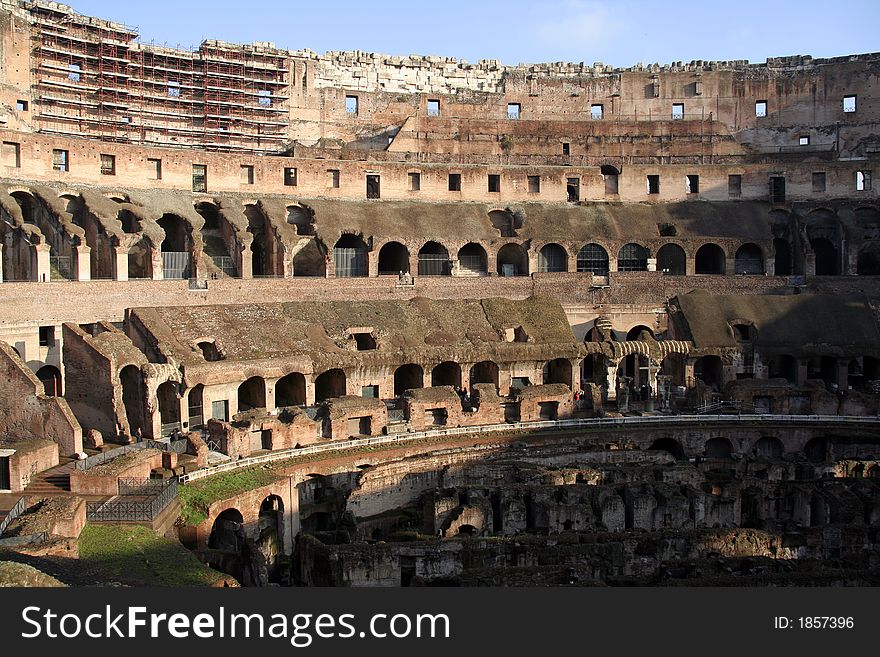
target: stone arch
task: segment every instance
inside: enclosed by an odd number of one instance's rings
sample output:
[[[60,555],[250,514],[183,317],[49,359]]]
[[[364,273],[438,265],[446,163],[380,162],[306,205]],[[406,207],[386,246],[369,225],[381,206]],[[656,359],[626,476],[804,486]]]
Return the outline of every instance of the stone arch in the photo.
[[[524,247],[516,243],[507,243],[498,250],[497,257],[497,273],[502,276],[529,276],[529,269],[528,254]]]
[[[608,382],[608,374],[609,360],[604,354],[596,353],[588,354],[581,363],[581,379],[583,383],[592,383],[607,388]]]
[[[241,249],[235,232],[220,212],[218,205],[211,201],[204,200],[194,203],[195,210],[205,220],[200,232],[201,232],[204,252],[219,272],[232,277],[239,276],[241,271]]]
[[[251,269],[253,277],[282,277],[284,273],[284,253],[283,248],[268,217],[258,204],[249,203],[244,206],[244,214],[248,223],[247,231],[253,235],[250,247]]]
[[[829,449],[830,445],[827,437],[814,437],[804,444],[803,453],[810,462],[819,463],[826,461],[829,455]]]
[[[180,415],[180,401],[178,387],[178,383],[171,381],[166,381],[158,386],[157,391],[157,403],[162,431],[162,437],[167,436],[175,429],[180,429],[181,418]]]
[[[659,374],[665,376],[669,376],[671,385],[676,386],[687,386],[686,369],[686,355],[678,353],[669,353],[662,360],[660,366]]]
[[[726,257],[723,249],[718,245],[714,243],[708,243],[701,246],[697,251],[695,255],[695,273],[709,275],[722,275],[726,273]]]
[[[21,188],[7,191],[19,206],[24,224],[36,227],[49,247],[50,253],[50,275],[52,279],[61,279],[74,280],[77,269],[77,253],[74,248],[74,243],[84,242],[84,235],[80,236],[79,232],[84,232],[80,227],[66,226],[62,224],[61,219],[29,190]],[[36,256],[28,254],[28,259],[33,264],[29,268],[36,278],[37,269]],[[74,231],[75,235],[71,234],[70,229]]]
[[[719,392],[723,384],[723,366],[720,356],[708,355],[696,359],[694,363],[694,374],[695,378],[702,380],[704,384]]]
[[[670,437],[663,437],[652,442],[648,449],[650,451],[664,451],[670,454],[677,460],[684,460],[685,456],[684,449],[679,441]]]
[[[627,243],[619,250],[618,254],[617,271],[622,272],[643,271],[647,271],[648,250],[642,245],[635,243]]]
[[[459,266],[458,270],[459,276],[485,276],[488,272],[488,257],[485,249],[481,245],[474,242],[469,242],[459,249],[457,256]]]
[[[728,459],[732,458],[734,449],[730,440],[724,437],[714,437],[706,440],[704,447],[704,455],[707,458],[722,459]]]
[[[163,279],[184,279],[189,277],[192,271],[193,248],[192,227],[186,220],[179,216],[171,213],[166,213],[157,222],[165,233],[160,249],[162,254],[163,268]]]
[[[666,243],[657,250],[657,270],[668,275],[681,276],[686,275],[686,265],[687,257],[685,251],[680,245],[673,243]]]
[[[286,222],[294,226],[298,235],[315,235],[315,220],[313,211],[309,208],[299,205],[291,205],[286,207],[287,213]]]
[[[471,386],[478,383],[492,383],[497,389],[499,386],[499,367],[495,362],[486,360],[476,363],[470,369],[469,377]]]
[[[774,238],[773,242],[774,250],[774,273],[778,276],[788,276],[794,274],[792,247],[789,241],[783,238]]]
[[[359,236],[347,232],[341,236],[334,246],[333,257],[336,278],[355,277],[367,277],[369,270],[369,264],[368,247],[365,241]]]
[[[597,276],[607,276],[609,272],[609,257],[605,248],[598,244],[594,243],[589,243],[580,249],[577,256],[577,272],[589,272]]]
[[[875,240],[862,244],[859,250],[857,258],[857,274],[863,276],[876,276],[880,275],[880,240]]]
[[[765,273],[763,252],[759,246],[753,243],[745,243],[738,248],[735,254],[735,273],[749,275],[762,275]]]
[[[784,447],[782,442],[779,438],[771,436],[765,436],[757,440],[753,449],[753,454],[757,457],[776,459],[781,458],[784,452]]]
[[[278,380],[275,386],[275,404],[277,407],[300,406],[306,406],[306,385],[305,376],[298,372],[291,372]]]
[[[95,280],[109,280],[115,278],[116,260],[117,256],[115,246],[119,236],[109,234],[97,217],[89,211],[80,194],[68,193],[59,197],[67,201],[66,210],[71,216],[74,224],[80,227],[85,233],[83,240],[90,249],[90,279]]]
[[[378,271],[379,275],[397,275],[401,272],[410,272],[409,256],[409,252],[406,246],[396,241],[388,241],[380,249],[378,255]]]
[[[562,246],[556,243],[547,243],[538,251],[538,272],[553,273],[568,272],[568,254]]]
[[[204,384],[197,384],[188,392],[188,428],[191,430],[201,428],[204,424]]]
[[[297,250],[293,257],[293,276],[298,277],[326,277],[326,272],[327,260],[323,244],[317,239],[313,238],[308,240],[304,245]]]
[[[394,376],[394,396],[400,396],[407,390],[420,388],[424,387],[424,372],[422,367],[417,364],[410,363],[402,365],[395,369]]]
[[[431,373],[431,387],[446,386],[461,387],[462,381],[462,372],[461,367],[458,363],[451,361],[444,361],[433,367]]]
[[[240,511],[235,508],[226,508],[215,518],[208,541],[208,548],[211,549],[239,553],[244,541],[244,520]]]
[[[841,229],[839,221],[834,212],[826,208],[819,208],[810,212],[805,219],[807,239],[815,257],[815,275],[839,275],[841,271]]]
[[[636,325],[629,329],[626,335],[626,341],[645,341],[648,337],[655,338],[654,332],[650,327],[643,325]]]
[[[428,241],[421,248],[418,253],[418,272],[419,276],[446,276],[451,274],[451,264],[447,248],[439,242],[432,241]]]
[[[600,166],[600,172],[603,178],[604,184],[605,195],[610,196],[617,195],[619,190],[619,180],[620,170],[612,165],[606,164]]]
[[[570,360],[563,358],[558,358],[545,362],[542,368],[542,376],[544,384],[565,384],[570,388],[572,384],[572,366]]]
[[[36,371],[36,375],[43,385],[44,389],[44,394],[48,396],[62,396],[62,376],[60,371],[57,367],[50,365],[45,365]]]
[[[517,237],[517,231],[521,228],[523,224],[521,215],[505,209],[496,209],[489,211],[488,216],[491,225],[499,231],[500,238]]]
[[[252,376],[239,385],[237,392],[238,404],[238,411],[243,412],[255,409],[266,408],[266,385],[263,377],[257,376]]]
[[[346,394],[346,376],[343,370],[338,368],[334,368],[326,371],[317,376],[315,380],[315,403],[319,404],[324,401],[331,398],[341,397]]]
[[[142,372],[136,365],[127,365],[120,372],[119,377],[122,390],[122,398],[129,435],[138,436],[138,430],[145,433],[145,386]]]
[[[266,497],[262,502],[259,509],[258,520],[259,533],[256,543],[266,562],[267,568],[267,574],[269,581],[277,581],[279,558],[284,554],[284,501],[277,495],[273,494]]]

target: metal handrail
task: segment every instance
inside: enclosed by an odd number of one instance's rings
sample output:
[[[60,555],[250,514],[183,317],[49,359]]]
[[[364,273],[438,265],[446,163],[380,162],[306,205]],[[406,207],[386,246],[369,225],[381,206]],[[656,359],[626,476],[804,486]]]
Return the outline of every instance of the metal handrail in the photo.
[[[18,501],[7,514],[0,523],[0,537],[3,534],[11,523],[23,514],[27,506],[25,497],[21,497]]]
[[[517,430],[616,427],[633,425],[692,424],[703,424],[709,421],[722,424],[745,424],[755,422],[762,424],[770,422],[819,424],[826,423],[863,425],[880,424],[879,416],[794,415],[751,414],[745,415],[718,415],[646,416],[639,417],[597,418],[505,423],[470,427],[458,427],[360,439],[336,441],[300,448],[292,448],[214,465],[182,475],[177,479],[183,484],[210,476],[261,464],[314,454],[342,451],[352,448],[393,444],[435,437]]]

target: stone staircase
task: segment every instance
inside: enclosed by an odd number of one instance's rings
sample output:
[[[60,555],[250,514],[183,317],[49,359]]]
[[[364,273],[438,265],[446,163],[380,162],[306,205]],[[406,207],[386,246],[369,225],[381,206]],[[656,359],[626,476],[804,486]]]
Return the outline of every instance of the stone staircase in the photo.
[[[35,476],[25,490],[25,495],[42,497],[64,495],[69,494],[70,490],[70,473],[75,467],[75,462],[71,460],[67,463],[43,472]]]

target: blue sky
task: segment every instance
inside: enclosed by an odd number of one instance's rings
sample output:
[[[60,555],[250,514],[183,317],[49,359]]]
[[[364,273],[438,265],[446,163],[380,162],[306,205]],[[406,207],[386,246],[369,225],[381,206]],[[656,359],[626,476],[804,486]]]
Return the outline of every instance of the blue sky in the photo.
[[[360,50],[398,55],[425,54],[449,56],[474,62],[480,59],[500,59],[503,63],[568,61],[630,66],[636,63],[734,59],[762,62],[768,57],[799,54],[827,57],[880,50],[880,3],[876,0],[836,0],[828,1],[678,0],[673,2],[566,0],[501,1],[457,0],[356,1],[342,0],[253,0],[249,2],[222,0],[158,0],[124,3],[115,0],[66,0],[79,13],[120,21],[139,29],[142,41],[190,47],[209,37],[240,43],[269,40],[286,49],[309,48],[320,53],[330,50]]]

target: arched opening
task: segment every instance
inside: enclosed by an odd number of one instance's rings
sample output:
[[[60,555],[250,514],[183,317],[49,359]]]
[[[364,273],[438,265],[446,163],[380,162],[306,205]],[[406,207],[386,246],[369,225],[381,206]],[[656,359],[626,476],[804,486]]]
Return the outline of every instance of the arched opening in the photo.
[[[824,437],[817,437],[810,440],[805,444],[803,453],[810,462],[817,463],[825,462],[828,458],[829,450],[829,445],[828,440]]]
[[[131,211],[126,209],[122,209],[117,212],[117,218],[121,223],[123,230],[126,234],[137,234],[141,229],[141,225],[139,220],[135,214]]]
[[[606,196],[617,195],[618,193],[619,184],[618,184],[620,172],[616,167],[609,165],[602,165],[599,172],[603,175],[605,194]]]
[[[782,442],[777,437],[761,437],[755,444],[754,450],[754,455],[761,458],[778,459],[782,457],[784,450]]]
[[[833,276],[839,274],[839,258],[837,249],[829,239],[822,237],[809,240],[811,247],[815,255],[815,267],[816,275],[825,276]]]
[[[774,238],[773,243],[775,253],[774,260],[774,273],[778,276],[788,276],[793,274],[791,245],[787,240],[780,238]]]
[[[268,218],[259,206],[255,204],[247,204],[244,209],[248,224],[247,231],[254,236],[250,246],[251,254],[252,275],[256,277],[279,277],[284,275],[283,262],[283,249]]]
[[[44,389],[44,394],[50,396],[62,396],[62,378],[61,373],[55,366],[47,365],[40,368],[36,373],[36,375],[43,385]]]
[[[621,248],[618,254],[618,263],[617,268],[619,272],[642,271],[647,271],[648,251],[643,246],[633,243],[628,243]]]
[[[748,243],[739,247],[735,254],[735,273],[746,275],[764,275],[764,261],[763,254],[759,246],[752,243]]]
[[[623,383],[623,376],[629,379],[628,386],[633,399],[637,401],[644,401],[651,397],[654,391],[650,388],[648,372],[649,370],[649,358],[643,354],[639,353],[632,353],[624,357],[621,361],[618,367],[618,371],[619,383]]]
[[[595,353],[589,355],[582,361],[581,370],[581,379],[584,384],[590,383],[604,387],[607,395],[608,358],[601,354]]]
[[[315,222],[313,213],[305,207],[293,205],[294,206],[287,206],[287,223],[295,226],[298,235],[315,235]]]
[[[114,278],[117,253],[114,248],[116,239],[110,236],[102,223],[89,210],[81,196],[72,194],[64,194],[60,198],[67,201],[66,210],[71,216],[74,224],[82,228],[85,234],[82,240],[91,249],[90,258],[90,279],[95,280],[109,280]]]
[[[353,277],[366,277],[368,273],[368,248],[363,239],[356,235],[350,234],[345,234],[336,242],[333,252],[333,256],[336,278]]]
[[[655,338],[653,331],[648,327],[644,325],[636,325],[627,332],[626,341],[644,341]]]
[[[677,460],[683,460],[685,457],[684,451],[682,446],[675,438],[665,437],[655,440],[648,449],[650,451],[664,451],[670,454]]]
[[[188,400],[188,425],[191,430],[201,428],[204,424],[203,406],[204,388],[203,384],[198,384],[189,391]]]
[[[215,362],[223,359],[222,355],[214,341],[203,341],[196,344],[201,351],[204,359],[209,362]]]
[[[673,353],[665,356],[661,362],[659,374],[663,376],[669,376],[671,385],[676,386],[686,386],[686,358],[685,354]]]
[[[259,534],[257,545],[266,561],[269,581],[277,581],[279,557],[284,554],[283,541],[284,504],[282,499],[276,495],[268,495],[261,504],[258,518]]]
[[[397,275],[402,272],[409,272],[410,270],[408,249],[402,244],[398,242],[392,241],[383,245],[379,252],[378,259],[378,273],[381,275]]]
[[[208,541],[208,548],[211,549],[239,553],[244,542],[243,519],[241,512],[234,508],[230,508],[221,512],[214,521]]]
[[[697,250],[695,257],[695,273],[709,275],[721,275],[725,274],[726,268],[726,260],[723,250],[716,244],[710,243],[704,245]]]
[[[406,390],[420,388],[424,387],[424,375],[423,368],[417,364],[406,364],[397,368],[394,373],[394,396],[402,395]]]
[[[153,268],[152,251],[148,238],[144,237],[130,247],[127,255],[128,269],[128,275],[129,279],[152,279],[153,275]]]
[[[589,272],[596,276],[607,276],[609,272],[609,258],[605,249],[601,246],[595,243],[591,243],[584,246],[579,252],[577,258],[577,272]]]
[[[667,243],[660,248],[657,252],[657,270],[668,275],[682,276],[686,274],[686,255],[684,249],[677,244],[671,243]]]
[[[190,226],[184,219],[174,214],[166,213],[158,220],[158,224],[165,233],[161,246],[164,279],[183,279],[189,277],[191,269],[192,239]]]
[[[880,276],[880,240],[865,243],[859,250],[857,262],[857,274],[863,276]]]
[[[431,375],[431,387],[444,386],[452,386],[460,389],[462,381],[462,372],[459,364],[451,361],[445,361],[432,368]]]
[[[204,220],[201,232],[203,243],[203,250],[218,271],[211,274],[221,273],[227,276],[235,277],[239,274],[236,264],[229,251],[236,251],[235,239],[229,226],[222,221],[218,206],[206,201],[195,204],[195,210]]]
[[[61,223],[57,213],[48,208],[29,192],[18,190],[10,193],[20,208],[24,223],[37,226],[43,234],[46,243],[49,247],[50,280],[73,280],[78,266],[77,259],[78,255],[73,248],[74,238]],[[21,264],[28,263],[27,268],[34,276],[24,280],[36,280],[37,269],[36,256],[30,247],[30,240],[22,234],[19,244]],[[6,274],[4,269],[5,279],[10,280],[14,279]],[[14,245],[6,244],[4,251]]]
[[[706,441],[704,451],[705,458],[722,459],[731,459],[733,452],[733,446],[729,439],[722,437],[715,437]]]
[[[440,243],[429,241],[419,250],[418,257],[418,272],[420,276],[446,276],[451,274],[451,265],[448,250]]]
[[[829,520],[828,505],[820,493],[815,492],[811,495],[810,506],[810,527],[820,527],[827,524]]]
[[[145,407],[144,394],[144,385],[143,376],[140,369],[134,365],[128,365],[122,369],[119,376],[122,390],[122,397],[130,436],[137,436],[139,431],[143,432]]]
[[[237,393],[238,401],[238,412],[244,412],[253,409],[266,408],[266,388],[264,378],[255,376],[248,379],[239,385]]]
[[[770,360],[769,367],[769,378],[784,378],[791,384],[796,384],[798,379],[798,361],[791,355],[784,354]]]
[[[317,377],[315,381],[315,403],[318,404],[328,399],[332,398],[343,397],[346,393],[346,377],[343,370],[336,368],[324,372]]]
[[[512,212],[504,210],[493,210],[488,213],[489,220],[492,227],[499,231],[499,236],[504,238],[507,237],[515,237],[518,231],[522,226],[522,215]]]
[[[14,281],[35,281],[37,277],[37,270],[36,255],[30,243],[25,237],[21,228],[12,226],[12,224],[0,217],[0,243],[3,247],[0,251],[2,258],[2,279],[7,282]]]
[[[572,382],[572,367],[571,363],[568,359],[558,358],[545,363],[542,369],[543,381],[544,384],[564,384],[571,388]]]
[[[157,399],[161,425],[161,433],[162,437],[169,436],[175,429],[181,429],[180,404],[180,400],[178,392],[178,383],[171,381],[167,381],[158,386],[157,391]]]
[[[459,276],[482,276],[486,275],[488,271],[487,256],[485,249],[477,243],[468,243],[461,248],[458,252]]]
[[[316,239],[310,239],[294,254],[293,261],[293,275],[296,277],[325,277],[327,261],[321,243]]]
[[[709,387],[716,391],[720,391],[723,381],[723,366],[720,357],[716,356],[704,356],[697,359],[694,364],[694,376]]]
[[[553,273],[568,272],[568,254],[559,244],[551,243],[543,246],[540,250],[538,256],[538,272]]]
[[[528,256],[526,251],[521,245],[512,243],[507,243],[498,251],[497,260],[497,273],[502,276],[527,276],[529,273]]]
[[[306,405],[306,384],[304,375],[297,372],[291,372],[278,380],[275,387],[275,404],[277,407],[300,406]]]
[[[493,384],[497,389],[499,386],[499,368],[497,364],[491,361],[483,361],[473,365],[470,370],[470,382],[471,386],[478,383],[484,383]]]

